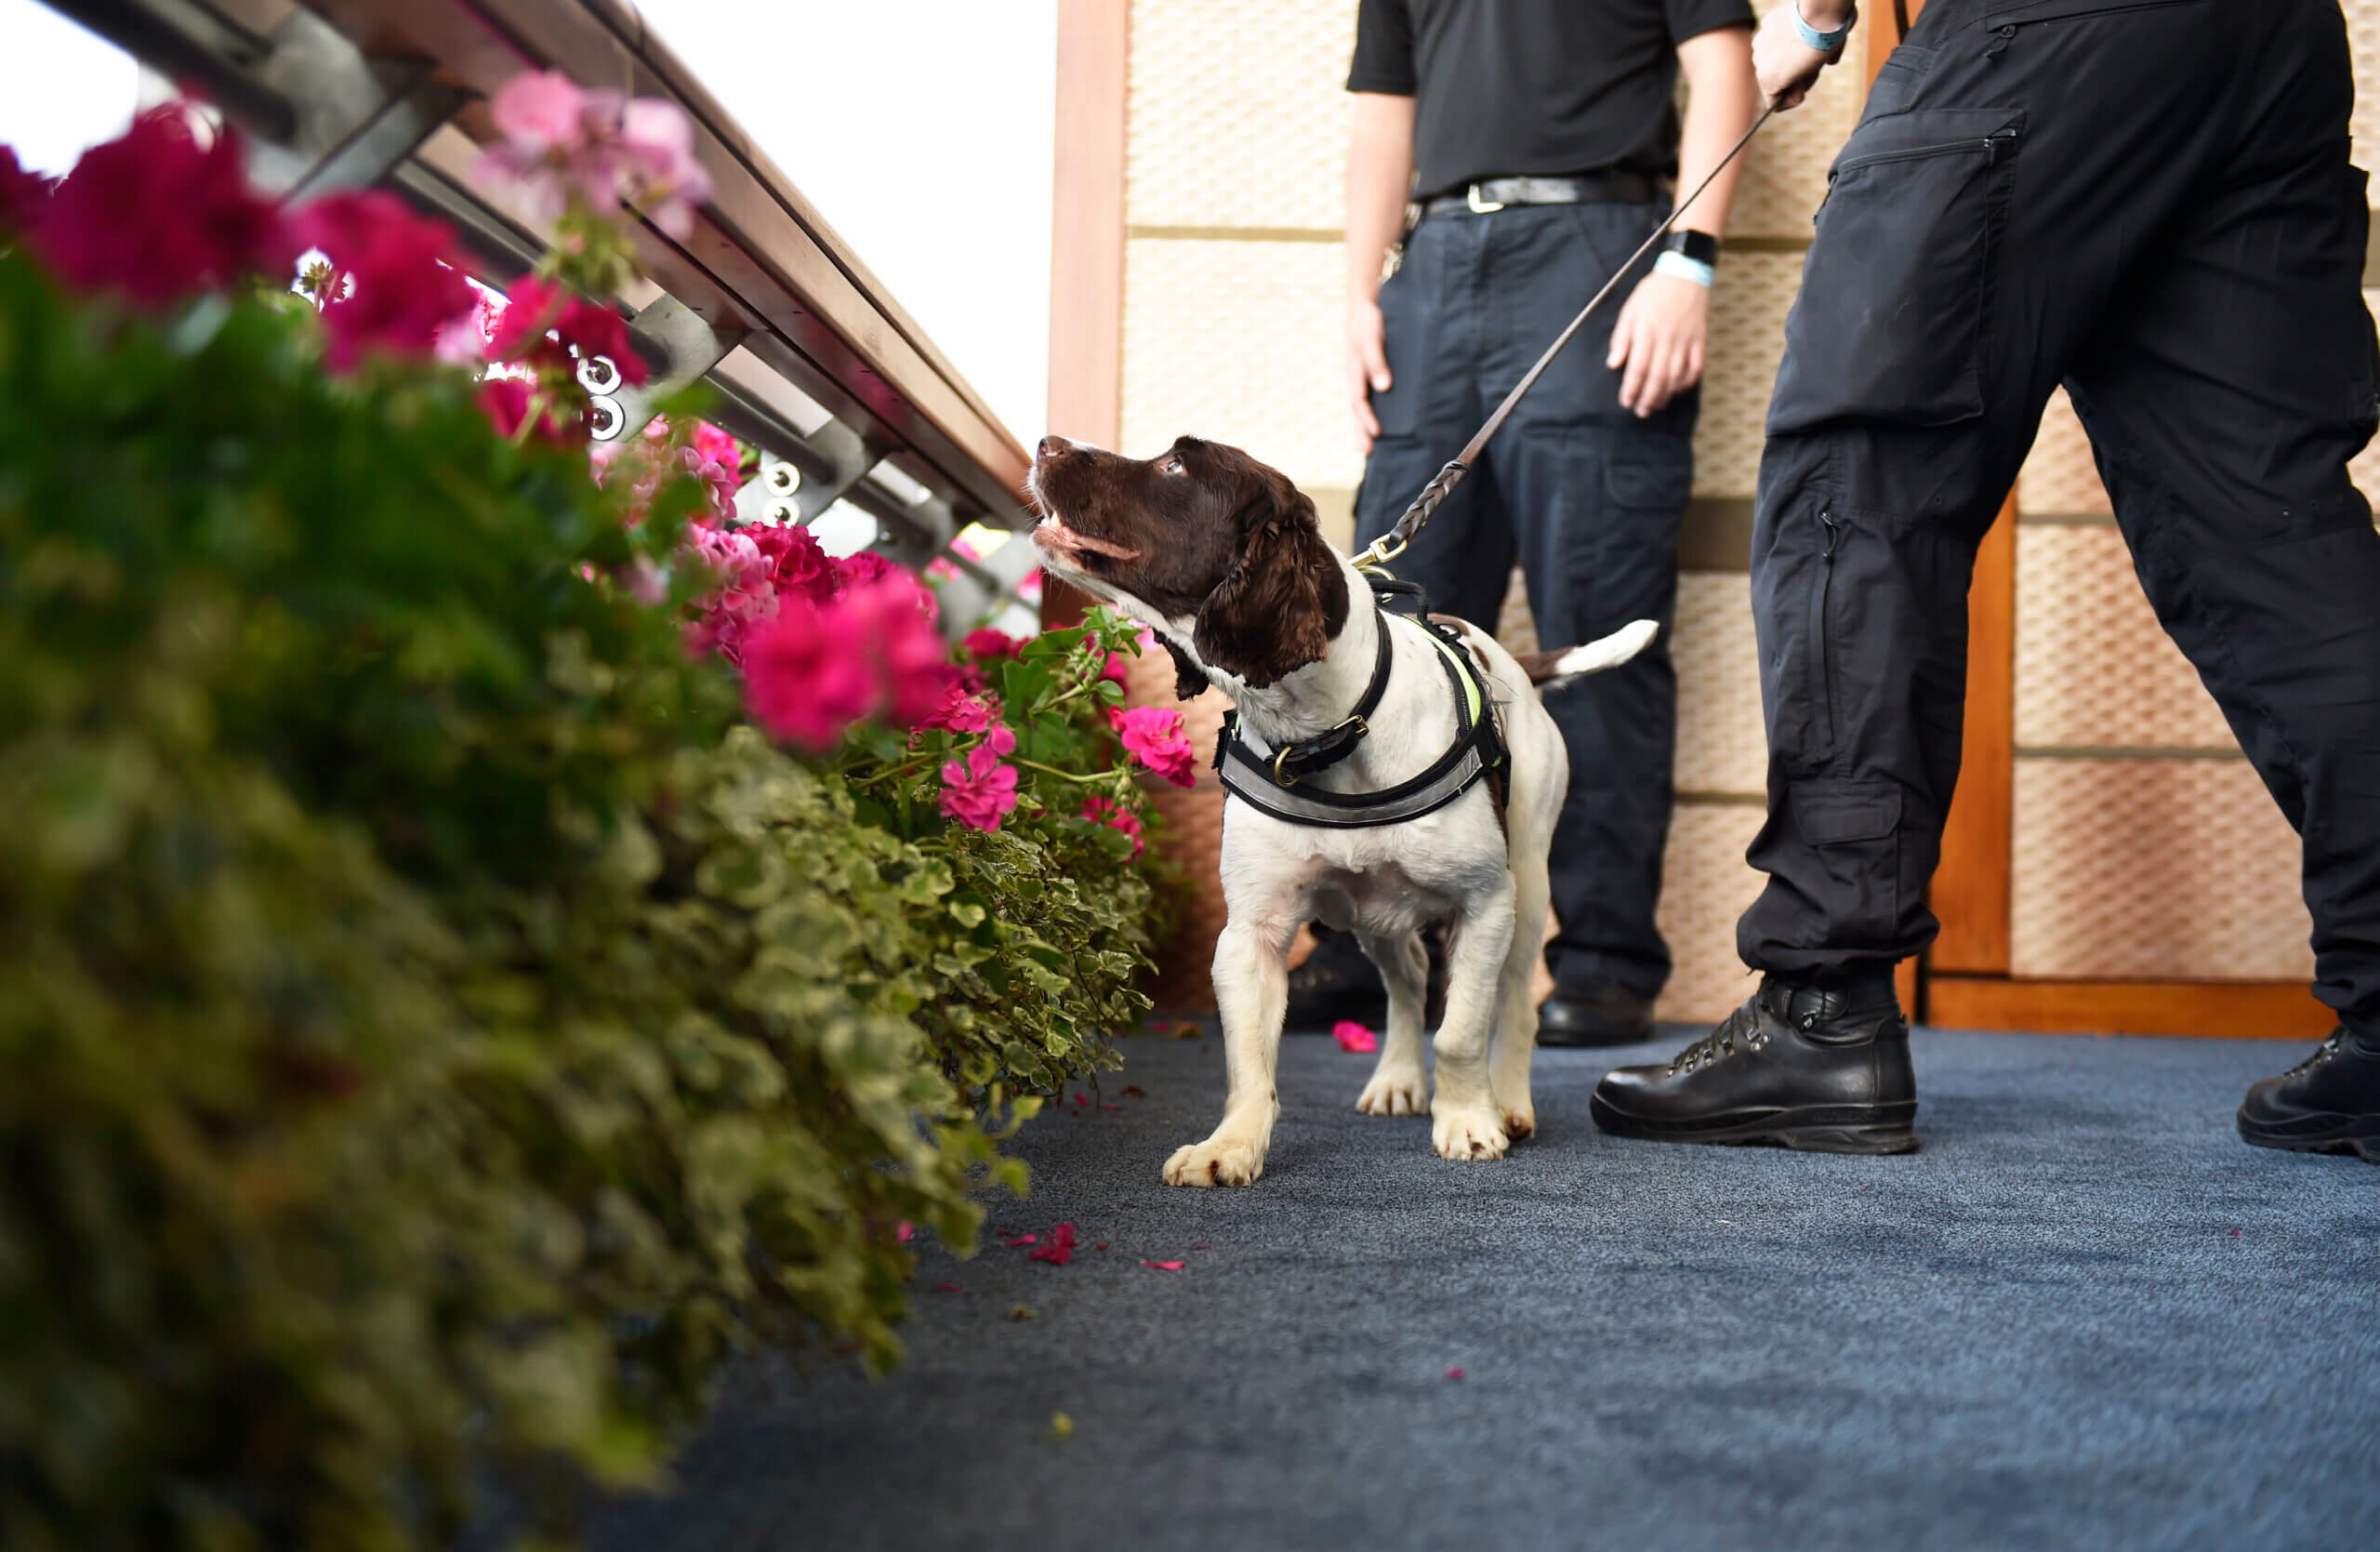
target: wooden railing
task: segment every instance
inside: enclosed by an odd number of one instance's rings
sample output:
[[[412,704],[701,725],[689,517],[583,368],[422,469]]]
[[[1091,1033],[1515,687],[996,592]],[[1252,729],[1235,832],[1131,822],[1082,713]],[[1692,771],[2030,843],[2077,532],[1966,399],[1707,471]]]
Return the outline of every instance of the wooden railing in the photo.
[[[484,99],[519,70],[552,67],[580,83],[675,100],[687,112],[715,192],[682,241],[638,219],[633,232],[651,285],[623,298],[664,387],[703,377],[721,392],[721,419],[798,472],[800,521],[844,499],[879,518],[890,548],[914,563],[941,551],[966,523],[1017,526],[1026,451],[875,275],[735,120],[623,0],[48,0],[52,5],[175,79],[196,85],[257,138],[263,176],[287,189],[383,183],[455,221],[500,281],[545,245],[534,223],[469,183],[468,166],[491,131]],[[965,566],[995,600],[1030,565]]]

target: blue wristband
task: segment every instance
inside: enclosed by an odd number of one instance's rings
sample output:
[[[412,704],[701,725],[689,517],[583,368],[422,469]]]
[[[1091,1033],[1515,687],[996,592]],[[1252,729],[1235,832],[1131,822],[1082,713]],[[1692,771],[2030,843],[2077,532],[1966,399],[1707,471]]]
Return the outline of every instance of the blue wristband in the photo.
[[[1799,0],[1788,0],[1793,24],[1801,42],[1815,51],[1831,54],[1840,49],[1856,24],[1858,18],[1856,6],[1845,19],[1842,26],[1831,33],[1818,31],[1805,20],[1799,10]]]
[[[1692,281],[1708,289],[1713,285],[1715,277],[1714,266],[1674,251],[1664,251],[1657,256],[1652,273],[1670,275]]]

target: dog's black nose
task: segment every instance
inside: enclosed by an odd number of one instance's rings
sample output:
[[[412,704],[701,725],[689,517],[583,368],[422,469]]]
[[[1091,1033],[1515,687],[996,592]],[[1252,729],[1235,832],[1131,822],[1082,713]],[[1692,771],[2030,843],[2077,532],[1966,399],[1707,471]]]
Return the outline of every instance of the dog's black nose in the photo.
[[[1043,459],[1051,458],[1069,449],[1073,445],[1067,439],[1054,434],[1043,436],[1037,445],[1037,457]]]

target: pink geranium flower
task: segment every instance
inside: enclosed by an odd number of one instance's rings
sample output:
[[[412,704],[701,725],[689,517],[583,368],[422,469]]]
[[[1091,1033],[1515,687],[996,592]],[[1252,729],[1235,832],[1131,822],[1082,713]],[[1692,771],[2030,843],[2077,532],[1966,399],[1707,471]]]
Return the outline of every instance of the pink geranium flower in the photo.
[[[625,321],[609,309],[578,297],[558,283],[529,275],[515,281],[489,338],[486,354],[492,359],[534,366],[569,369],[574,352],[580,361],[600,355],[612,359],[625,382],[638,386],[649,380],[650,370],[633,348]]]
[[[1129,680],[1129,661],[1122,653],[1110,653],[1106,657],[1099,677],[1122,688],[1127,688]]]
[[[477,297],[458,268],[460,247],[454,229],[444,221],[417,216],[403,200],[382,190],[340,192],[316,200],[297,212],[291,222],[297,241],[326,254],[332,273],[321,291],[324,326],[328,341],[324,362],[334,371],[349,370],[367,352],[426,356],[437,346],[442,329],[469,329]]]
[[[142,307],[163,307],[202,291],[221,288],[251,272],[285,272],[298,252],[277,206],[250,191],[245,177],[242,143],[236,131],[225,126],[202,148],[187,107],[175,102],[141,113],[123,138],[92,148],[39,205],[25,232],[26,241],[61,280],[81,290],[118,292]],[[30,203],[20,176],[13,201]]]
[[[968,657],[981,660],[1012,658],[1019,656],[1025,643],[1023,640],[990,627],[984,627],[970,631],[961,639],[961,649]]]
[[[741,447],[734,437],[719,427],[706,420],[697,420],[694,431],[694,446],[702,457],[719,463],[732,473],[739,471],[741,463]]]
[[[1196,782],[1197,754],[1183,729],[1183,722],[1180,711],[1149,707],[1109,710],[1109,719],[1128,752],[1152,771],[1177,787],[1191,787]]]
[[[965,733],[980,733],[987,730],[999,714],[997,696],[971,693],[964,683],[954,683],[946,689],[942,706],[919,723],[920,727]]]
[[[1000,757],[1012,752],[1016,742],[1014,734],[1003,724],[993,726],[984,742],[970,750],[964,763],[956,760],[944,764],[940,774],[945,786],[940,803],[941,813],[980,830],[997,831],[1001,818],[1015,808],[1018,774],[1014,767],[999,763]]]
[[[533,386],[516,378],[490,378],[481,383],[477,400],[499,435],[509,439],[516,436],[528,415],[533,396]],[[537,426],[534,434],[546,441],[563,445],[584,437],[584,426],[577,417],[549,397],[540,402]]]
[[[771,735],[818,752],[832,747],[850,724],[876,716],[900,726],[912,725],[936,709],[956,675],[940,637],[914,605],[914,583],[889,581],[852,591],[823,606],[780,592],[775,615],[744,632],[739,649],[750,714]],[[996,743],[1007,730],[995,727],[991,737]]]
[[[882,688],[866,655],[843,636],[842,622],[814,606],[786,606],[742,639],[742,659],[747,709],[754,721],[772,736],[819,753],[833,748],[848,727],[870,714],[882,700]]]
[[[1144,847],[1144,828],[1139,818],[1110,799],[1098,796],[1087,798],[1081,816],[1085,819],[1112,828],[1130,837],[1132,842],[1132,856],[1136,858],[1142,855]]]

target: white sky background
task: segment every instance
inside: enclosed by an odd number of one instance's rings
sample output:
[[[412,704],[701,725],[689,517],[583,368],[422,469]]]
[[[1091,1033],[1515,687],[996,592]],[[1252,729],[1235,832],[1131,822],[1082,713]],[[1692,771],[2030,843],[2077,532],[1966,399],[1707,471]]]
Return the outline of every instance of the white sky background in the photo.
[[[639,10],[814,205],[1018,439],[1029,444],[1043,430],[1046,404],[1057,0],[640,0]],[[130,121],[138,88],[135,61],[34,0],[0,0],[0,136],[30,168],[62,174],[86,146],[117,136]]]
[[[118,137],[130,123],[138,92],[138,65],[128,57],[34,0],[0,0],[0,144],[11,144],[26,167],[54,175],[67,171],[86,146]]]
[[[1046,412],[1055,80],[1056,0],[638,0],[638,9],[859,256],[1015,436],[1028,444],[1041,434]]]

